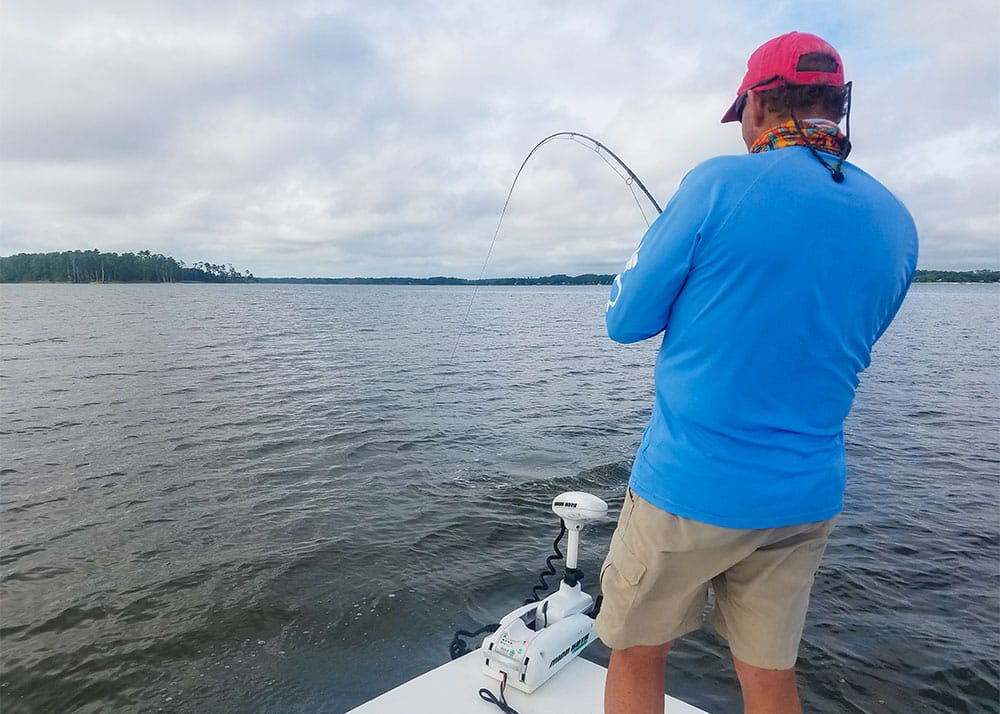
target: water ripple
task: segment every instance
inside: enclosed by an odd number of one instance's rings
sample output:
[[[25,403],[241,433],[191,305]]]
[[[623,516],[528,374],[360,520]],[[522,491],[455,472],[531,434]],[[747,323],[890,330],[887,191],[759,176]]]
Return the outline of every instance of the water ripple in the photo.
[[[590,490],[617,509],[651,402],[655,344],[612,345],[603,334],[604,289],[482,289],[464,322],[471,292],[461,289],[306,286],[25,286],[5,286],[2,316],[7,329],[0,356],[6,406],[0,442],[0,598],[3,608],[0,690],[4,711],[342,711],[447,659],[447,645],[455,629],[493,620],[528,595],[556,533],[548,502],[560,490]],[[847,426],[849,485],[847,504],[817,579],[800,662],[805,706],[815,712],[995,711],[1000,679],[998,483],[998,293],[992,286],[916,286],[877,351]],[[677,645],[670,682],[675,693],[719,714],[737,711],[738,692],[724,643],[707,631]],[[610,521],[589,529],[580,564],[593,577],[614,526]],[[606,663],[607,651],[597,644],[586,656]]]

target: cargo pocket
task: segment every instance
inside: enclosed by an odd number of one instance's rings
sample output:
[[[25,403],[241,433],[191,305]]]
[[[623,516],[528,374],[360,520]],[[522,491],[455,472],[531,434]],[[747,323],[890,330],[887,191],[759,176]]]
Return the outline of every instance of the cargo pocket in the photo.
[[[622,541],[617,533],[613,538],[608,556],[601,570],[600,581],[603,602],[598,620],[598,632],[601,638],[609,647],[622,649],[632,638],[631,631],[631,614],[640,594],[640,585],[647,568]]]
[[[638,585],[646,571],[645,565],[622,538],[620,534],[616,532],[613,536],[608,556],[601,570],[600,579],[603,591],[605,587],[605,582],[609,569],[614,569],[625,582],[633,588]]]
[[[641,580],[646,571],[646,566],[633,555],[630,554],[630,557],[615,565],[624,579],[632,586],[637,586]]]

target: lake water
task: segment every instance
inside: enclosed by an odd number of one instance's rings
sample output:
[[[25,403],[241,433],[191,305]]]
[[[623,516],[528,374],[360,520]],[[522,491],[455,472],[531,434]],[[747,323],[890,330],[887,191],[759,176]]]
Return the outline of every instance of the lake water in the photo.
[[[604,288],[480,288],[463,288],[243,285],[5,285],[0,288],[0,528],[0,705],[4,711],[342,712],[446,660],[453,631],[494,621],[529,595],[559,526],[548,504],[561,490],[586,489],[606,499],[617,516],[631,461],[651,406],[655,343],[617,346],[603,334]],[[850,470],[847,503],[817,580],[799,663],[804,704],[811,712],[997,712],[1000,681],[1000,289],[994,285],[916,285],[877,350],[846,428]],[[681,641],[671,656],[668,691],[718,714],[740,711],[738,688],[724,644],[707,632]],[[584,533],[581,561],[590,591],[613,528],[611,520]],[[584,656],[606,664],[608,652],[598,643]]]

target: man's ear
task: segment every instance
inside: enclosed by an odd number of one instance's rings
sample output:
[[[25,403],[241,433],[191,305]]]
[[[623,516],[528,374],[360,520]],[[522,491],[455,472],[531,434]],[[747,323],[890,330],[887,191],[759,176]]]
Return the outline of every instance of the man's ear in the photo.
[[[755,90],[749,90],[747,94],[747,101],[744,109],[744,113],[749,115],[752,125],[759,126],[764,123],[765,117],[767,112],[766,108],[766,104],[760,95]]]

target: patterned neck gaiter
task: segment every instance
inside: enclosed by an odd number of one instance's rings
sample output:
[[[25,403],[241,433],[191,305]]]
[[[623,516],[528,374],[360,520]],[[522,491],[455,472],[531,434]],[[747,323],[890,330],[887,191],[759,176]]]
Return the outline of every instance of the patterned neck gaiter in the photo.
[[[762,134],[750,148],[750,153],[758,153],[793,146],[804,146],[840,157],[846,157],[850,149],[850,144],[836,123],[823,119],[808,119],[797,122],[792,120],[771,129]]]

